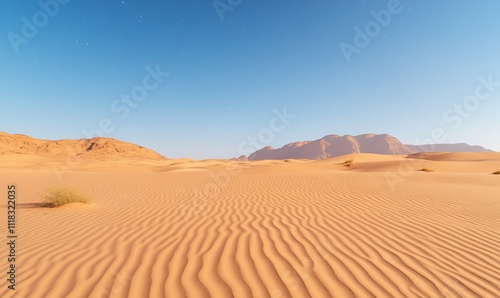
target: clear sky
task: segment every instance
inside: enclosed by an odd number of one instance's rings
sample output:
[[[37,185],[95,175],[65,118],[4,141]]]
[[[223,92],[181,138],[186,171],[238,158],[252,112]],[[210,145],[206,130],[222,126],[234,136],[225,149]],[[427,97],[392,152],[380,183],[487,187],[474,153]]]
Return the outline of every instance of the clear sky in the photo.
[[[220,0],[187,1],[173,0],[50,0],[32,1],[2,0],[0,6],[0,131],[25,134],[43,139],[84,138],[86,133],[98,130],[105,136],[136,143],[153,149],[168,157],[215,158],[231,158],[257,145],[279,147],[289,142],[317,139],[329,134],[389,133],[405,143],[419,143],[433,137],[438,141],[472,143],[500,151],[500,2],[495,0],[391,1],[324,0],[320,1]],[[286,118],[284,125],[274,110],[284,110],[295,118]],[[247,139],[255,136],[254,146]]]

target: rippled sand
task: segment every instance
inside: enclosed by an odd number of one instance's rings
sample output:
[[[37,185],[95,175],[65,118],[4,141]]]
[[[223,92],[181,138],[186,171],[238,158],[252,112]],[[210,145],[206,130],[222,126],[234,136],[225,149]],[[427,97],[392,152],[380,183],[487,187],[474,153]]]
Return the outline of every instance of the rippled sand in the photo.
[[[66,162],[30,156],[4,156],[0,158],[0,179],[6,196],[6,184],[14,182],[18,188],[18,281],[16,295],[7,290],[4,277],[0,291],[0,297],[417,297],[498,297],[500,293],[500,175],[491,174],[500,168],[499,153],[475,154],[419,155],[410,160],[402,156],[354,155],[316,162],[300,160],[249,162],[175,160],[152,162],[129,161],[117,162],[83,162],[64,168],[67,172],[54,172],[53,164]],[[90,205],[72,204],[53,209],[38,207],[43,189],[54,185],[72,185],[93,198]],[[7,249],[0,249],[0,266],[5,272]],[[352,158],[355,166],[345,167],[341,162]],[[0,211],[5,217],[7,204],[2,202]],[[417,171],[423,167],[434,169],[430,173]],[[5,240],[6,228],[1,228],[0,235]]]

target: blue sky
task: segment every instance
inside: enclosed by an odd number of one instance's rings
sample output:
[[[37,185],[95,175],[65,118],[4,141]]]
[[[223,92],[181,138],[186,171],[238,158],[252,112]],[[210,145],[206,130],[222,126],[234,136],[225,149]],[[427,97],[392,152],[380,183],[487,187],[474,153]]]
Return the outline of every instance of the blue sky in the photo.
[[[158,151],[168,157],[228,158],[240,155],[242,144],[255,135],[258,145],[279,147],[293,141],[317,139],[329,134],[389,133],[407,144],[431,141],[465,142],[500,151],[500,37],[500,2],[491,0],[465,1],[354,1],[340,0],[318,1],[230,1],[218,1],[219,14],[211,0],[195,1],[151,0],[143,1],[52,0],[32,1],[4,0],[0,5],[0,131],[26,134],[43,139],[85,138],[83,131],[91,131],[103,124],[102,135],[140,144]],[[276,116],[274,110],[284,111],[294,116],[280,131],[271,129],[270,122]],[[357,48],[348,61],[341,48],[343,43]],[[365,44],[355,43],[356,27],[365,35]],[[158,69],[163,74],[157,82],[148,71]],[[385,17],[385,25],[375,18],[372,12]],[[133,93],[137,94],[126,104],[122,100]],[[150,88],[144,94],[144,79]]]

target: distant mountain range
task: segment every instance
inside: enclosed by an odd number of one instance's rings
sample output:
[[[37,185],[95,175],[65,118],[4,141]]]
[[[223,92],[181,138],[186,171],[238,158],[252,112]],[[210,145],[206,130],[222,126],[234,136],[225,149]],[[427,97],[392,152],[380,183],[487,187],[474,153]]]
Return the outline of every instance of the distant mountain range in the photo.
[[[133,160],[162,160],[166,158],[154,151],[138,145],[121,141],[115,139],[98,137],[90,139],[68,140],[42,140],[19,134],[11,134],[0,132],[0,155],[5,154],[26,154],[50,157],[76,157],[85,159],[104,160],[135,159]]]
[[[247,160],[269,160],[292,159],[311,159],[315,160],[326,159],[342,155],[356,153],[364,153],[387,154],[399,155],[410,154],[420,152],[493,152],[479,146],[472,146],[464,143],[456,144],[412,145],[406,145],[402,143],[396,138],[387,134],[364,134],[356,136],[347,135],[343,136],[335,135],[329,135],[317,140],[311,141],[294,142],[277,149],[270,147],[266,147],[256,151],[249,156]],[[244,156],[237,159],[244,160]]]
[[[488,150],[483,147],[475,145],[471,145],[464,143],[459,143],[455,144],[438,144],[416,145],[407,145],[405,146],[416,153],[421,152],[495,152],[492,150]]]
[[[295,159],[310,159],[315,160],[326,159],[342,155],[356,153],[367,153],[401,155],[423,152],[494,152],[479,146],[473,146],[463,143],[458,144],[408,145],[403,144],[396,138],[387,134],[364,134],[356,136],[349,136],[329,135],[317,140],[311,141],[294,142],[277,149],[266,147],[256,151],[249,156],[242,156],[233,160],[241,161]],[[110,138],[99,137],[91,139],[67,140],[45,140],[37,139],[24,135],[0,132],[0,155],[7,154],[26,154],[50,157],[74,157],[98,160],[118,160],[122,159],[145,160],[165,160],[165,157],[154,151],[138,145]]]

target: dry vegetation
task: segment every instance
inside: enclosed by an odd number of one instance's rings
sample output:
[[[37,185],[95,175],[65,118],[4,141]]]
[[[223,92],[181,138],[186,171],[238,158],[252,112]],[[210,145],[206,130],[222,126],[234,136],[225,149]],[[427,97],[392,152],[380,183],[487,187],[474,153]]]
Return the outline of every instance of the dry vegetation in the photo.
[[[66,204],[73,203],[81,203],[90,204],[90,198],[74,189],[66,187],[53,187],[46,191],[47,192],[42,195],[48,207],[58,207]]]
[[[352,159],[348,160],[347,159],[344,163],[343,162],[344,166],[348,167],[352,167],[354,164],[354,160]]]

